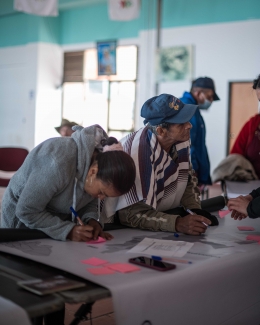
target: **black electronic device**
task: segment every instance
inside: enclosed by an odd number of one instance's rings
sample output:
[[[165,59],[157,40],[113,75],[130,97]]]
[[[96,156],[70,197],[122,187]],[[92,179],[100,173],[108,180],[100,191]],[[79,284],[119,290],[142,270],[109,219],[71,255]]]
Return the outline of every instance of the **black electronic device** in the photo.
[[[154,269],[160,271],[166,271],[171,270],[176,268],[176,265],[172,264],[162,261],[156,260],[148,257],[142,256],[138,256],[140,257],[131,258],[130,257],[129,262],[135,264],[146,267]]]

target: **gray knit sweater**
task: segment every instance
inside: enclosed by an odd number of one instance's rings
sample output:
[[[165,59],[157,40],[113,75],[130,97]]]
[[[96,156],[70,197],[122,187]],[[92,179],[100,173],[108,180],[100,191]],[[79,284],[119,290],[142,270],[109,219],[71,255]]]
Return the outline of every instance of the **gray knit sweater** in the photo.
[[[5,192],[2,203],[2,219],[1,226],[4,228],[22,228],[39,229],[54,239],[61,240],[66,240],[67,235],[75,225],[72,221],[70,207],[73,203],[73,193],[76,204],[74,207],[85,225],[91,217],[97,219],[97,200],[87,194],[84,190],[84,186],[92,155],[95,148],[101,149],[100,143],[101,139],[106,138],[106,133],[98,126],[92,126],[87,128],[75,127],[76,131],[72,135],[72,137],[65,137],[53,138],[45,141],[33,149],[29,154],[21,167],[12,178]],[[74,187],[76,178],[77,180],[75,190]]]

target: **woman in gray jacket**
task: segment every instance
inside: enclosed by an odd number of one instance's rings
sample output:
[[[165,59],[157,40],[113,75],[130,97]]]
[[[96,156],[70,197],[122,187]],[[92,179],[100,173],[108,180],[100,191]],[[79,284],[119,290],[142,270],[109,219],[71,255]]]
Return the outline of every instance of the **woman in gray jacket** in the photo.
[[[103,129],[98,124],[85,128],[76,125],[72,137],[62,137],[49,139],[40,144],[31,151],[21,167],[12,178],[5,192],[2,203],[2,228],[24,228],[37,229],[42,231],[54,239],[59,240],[87,241],[100,236],[111,240],[111,235],[103,232],[102,227],[99,221],[98,200],[108,197],[115,197],[127,193],[134,184],[135,176],[135,166],[131,157],[120,149],[120,145],[115,138],[109,138]],[[76,225],[76,219],[71,213],[70,207],[77,211],[83,225]],[[109,151],[103,153],[103,148],[105,144]]]

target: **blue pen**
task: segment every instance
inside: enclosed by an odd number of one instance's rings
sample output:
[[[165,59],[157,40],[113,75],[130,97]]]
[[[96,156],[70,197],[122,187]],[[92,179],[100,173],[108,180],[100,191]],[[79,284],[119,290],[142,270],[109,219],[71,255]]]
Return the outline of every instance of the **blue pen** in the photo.
[[[190,261],[180,259],[163,257],[157,256],[152,256],[150,257],[154,260],[163,261],[169,261],[177,263],[190,264],[192,264],[192,262]]]
[[[70,209],[74,215],[77,219],[79,224],[82,226],[84,226],[84,225],[76,211],[72,208],[74,207],[70,207]]]

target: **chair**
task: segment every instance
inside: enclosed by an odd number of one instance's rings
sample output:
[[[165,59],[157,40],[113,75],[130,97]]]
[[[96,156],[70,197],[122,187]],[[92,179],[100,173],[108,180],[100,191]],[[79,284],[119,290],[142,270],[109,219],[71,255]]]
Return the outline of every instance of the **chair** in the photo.
[[[3,147],[1,148],[0,149],[0,169],[1,173],[0,178],[0,186],[5,187],[7,187],[11,177],[10,172],[14,172],[18,170],[20,168],[29,152],[28,150],[23,148],[9,147]],[[6,173],[7,171],[6,175],[2,175]]]

